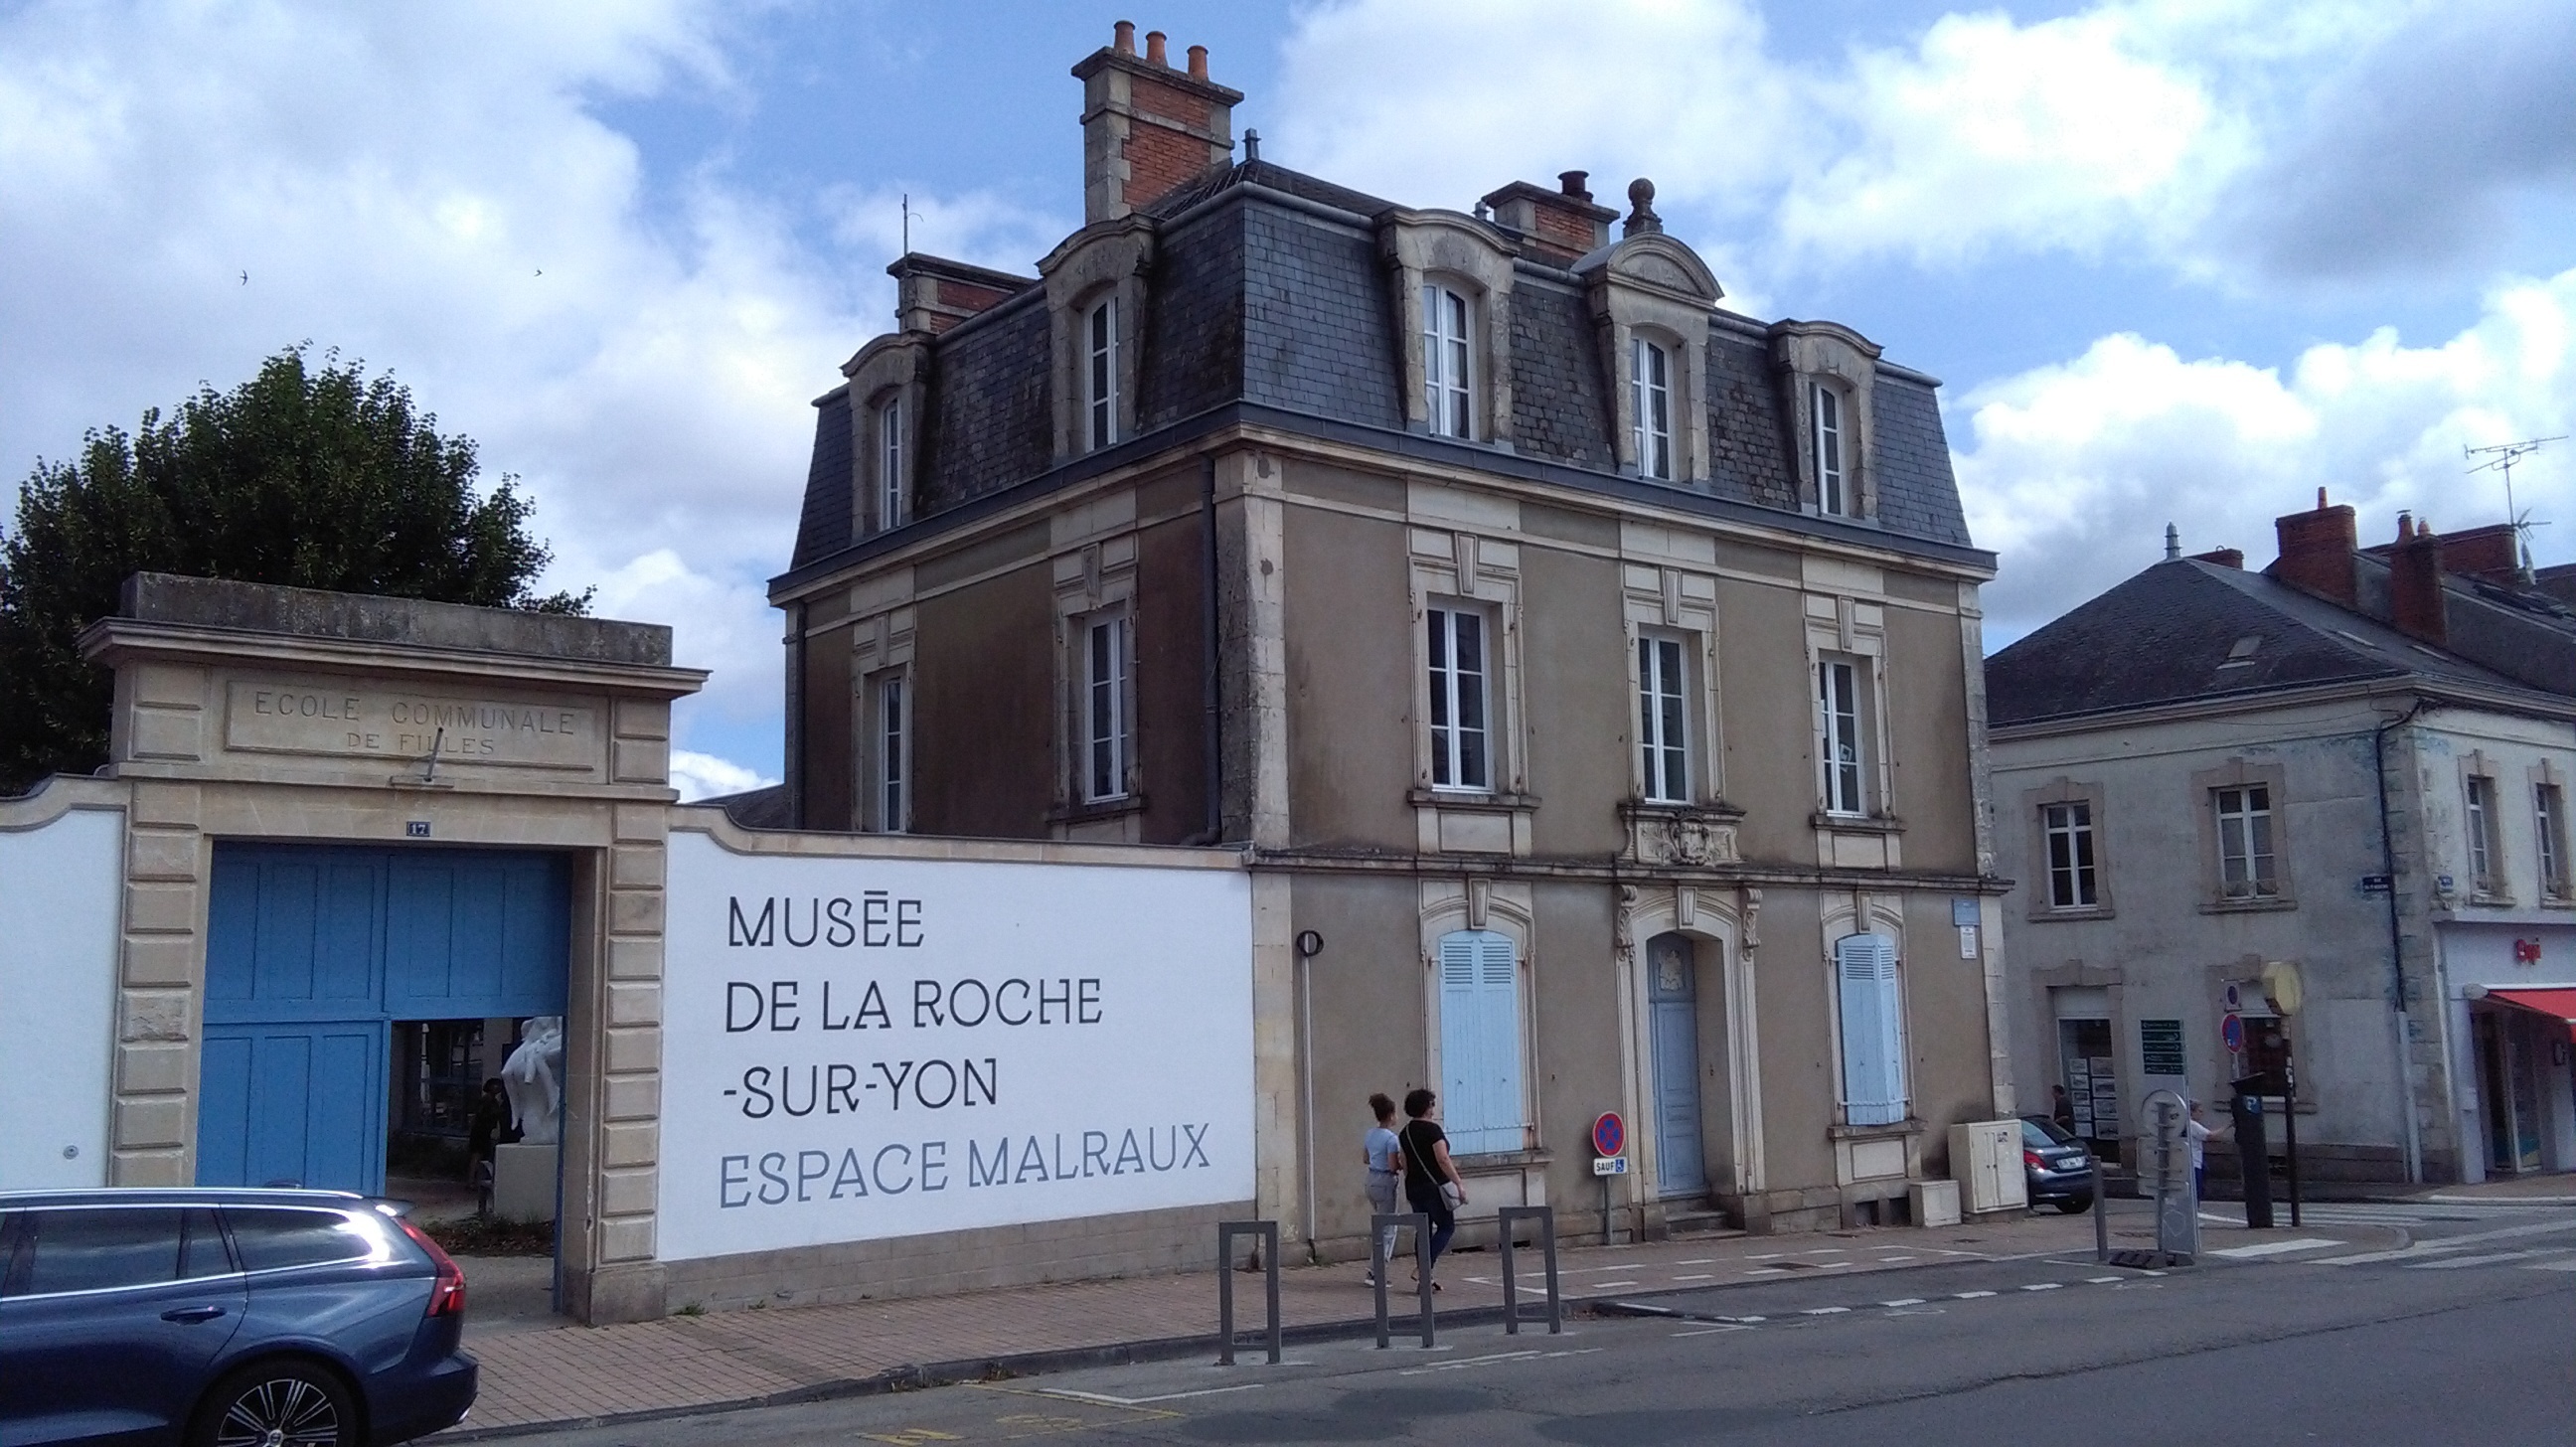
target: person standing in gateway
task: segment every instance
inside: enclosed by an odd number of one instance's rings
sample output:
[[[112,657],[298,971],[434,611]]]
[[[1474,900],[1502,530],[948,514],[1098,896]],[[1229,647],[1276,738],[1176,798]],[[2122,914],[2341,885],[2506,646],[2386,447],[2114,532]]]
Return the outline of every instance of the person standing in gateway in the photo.
[[[1444,1131],[1431,1118],[1438,1100],[1433,1090],[1418,1087],[1407,1094],[1404,1104],[1409,1120],[1399,1135],[1408,1202],[1413,1210],[1425,1213],[1431,1226],[1429,1257],[1434,1266],[1456,1231],[1455,1209],[1467,1203],[1463,1182],[1450,1156]]]

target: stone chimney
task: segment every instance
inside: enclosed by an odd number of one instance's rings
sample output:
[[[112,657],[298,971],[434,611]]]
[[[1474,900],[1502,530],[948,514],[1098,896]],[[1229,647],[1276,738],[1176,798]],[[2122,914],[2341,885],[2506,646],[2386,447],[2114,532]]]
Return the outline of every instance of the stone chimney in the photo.
[[[901,331],[940,333],[1027,288],[1039,284],[1035,280],[913,252],[890,264],[886,271],[898,281],[898,326]]]
[[[1595,204],[1585,171],[1561,172],[1559,188],[1553,191],[1530,183],[1516,181],[1481,198],[1498,223],[1522,234],[1544,260],[1570,262],[1608,243],[1610,223],[1620,217],[1616,209]]]
[[[2389,552],[2390,623],[2400,631],[2422,642],[2438,646],[2447,642],[2447,619],[2442,581],[2444,542],[2428,527],[2417,528],[2409,514],[2400,514],[2397,540]]]
[[[1112,44],[1083,59],[1070,72],[1083,83],[1085,224],[1125,217],[1212,168],[1232,164],[1231,110],[1244,95],[1208,80],[1205,47],[1189,47],[1187,71],[1172,68],[1166,58],[1166,36],[1158,31],[1147,34],[1145,55],[1135,54],[1133,22],[1118,21]]]
[[[2268,572],[2276,579],[2325,598],[2349,609],[2357,607],[2354,560],[2357,544],[2355,513],[2349,505],[2328,506],[2325,488],[2319,488],[2317,509],[2275,518],[2279,557]]]

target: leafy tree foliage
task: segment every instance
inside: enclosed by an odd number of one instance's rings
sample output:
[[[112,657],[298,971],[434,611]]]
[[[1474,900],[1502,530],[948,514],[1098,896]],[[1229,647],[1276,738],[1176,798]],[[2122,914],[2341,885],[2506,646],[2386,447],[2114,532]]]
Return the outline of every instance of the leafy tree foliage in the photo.
[[[18,497],[15,531],[0,541],[0,793],[23,791],[53,772],[89,772],[106,760],[113,679],[82,658],[75,640],[91,622],[114,611],[126,576],[149,571],[553,612],[586,612],[590,594],[535,597],[529,588],[552,554],[526,531],[533,506],[507,474],[488,493],[477,493],[477,451],[471,439],[437,432],[435,415],[416,411],[407,388],[328,353],[315,368],[300,345],[265,360],[255,377],[225,393],[204,386],[169,417],[148,409],[132,436],[112,427],[88,433],[76,462],[39,462]]]

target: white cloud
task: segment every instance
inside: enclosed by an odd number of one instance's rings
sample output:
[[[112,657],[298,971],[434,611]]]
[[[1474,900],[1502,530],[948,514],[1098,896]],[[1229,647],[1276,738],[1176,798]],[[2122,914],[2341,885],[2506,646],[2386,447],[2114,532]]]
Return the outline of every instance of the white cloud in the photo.
[[[2356,342],[2313,345],[2285,373],[2223,358],[2188,359],[2129,333],[2100,338],[2077,359],[1982,385],[1954,399],[1952,435],[1972,532],[2003,557],[1987,606],[2001,636],[2024,632],[2159,557],[2164,524],[2177,523],[2187,552],[2235,545],[2258,567],[2272,556],[2272,518],[2311,505],[2318,486],[2360,509],[2365,542],[2393,537],[2395,513],[2407,509],[2440,530],[2504,521],[2507,504],[2498,474],[2470,474],[2462,448],[2576,431],[2576,271],[2498,286],[2474,324],[2435,346],[2409,346],[2387,328]],[[2515,506],[2576,526],[2576,452],[2559,448],[2521,467],[2515,481]],[[2534,546],[2544,560],[2576,550],[2576,538],[2539,531]]]
[[[671,755],[671,781],[684,803],[773,785],[779,781],[715,756],[675,748]]]

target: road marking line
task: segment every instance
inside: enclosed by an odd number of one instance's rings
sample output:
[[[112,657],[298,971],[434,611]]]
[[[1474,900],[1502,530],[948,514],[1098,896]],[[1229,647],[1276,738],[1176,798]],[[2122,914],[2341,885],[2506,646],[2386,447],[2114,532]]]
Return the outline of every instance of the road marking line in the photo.
[[[1774,1253],[1751,1253],[1744,1259],[1753,1260],[1761,1260],[1776,1259],[1791,1254],[1786,1252],[1778,1252]]]
[[[1967,1300],[1986,1298],[1996,1296],[1996,1292],[1988,1290],[1963,1292],[1954,1294],[1954,1299]]]
[[[1673,1338],[1694,1337],[1704,1335],[1753,1330],[1753,1326],[1743,1323],[1730,1323],[1670,1333]]]
[[[1714,1275],[1707,1273],[1678,1274],[1671,1279],[1677,1281],[1697,1281],[1714,1279]]]
[[[1409,1376],[1444,1371],[1475,1368],[1513,1360],[1524,1360],[1537,1357],[1542,1354],[1536,1349],[1526,1350],[1453,1360],[1401,1371],[1399,1375]]]
[[[1767,1321],[1767,1317],[1757,1315],[1736,1317],[1734,1321],[1740,1324],[1757,1324]]]
[[[2027,1284],[2023,1285],[2018,1289],[2027,1292],[2049,1291],[2059,1289],[2066,1283],[2056,1282],[2043,1282],[2045,1283]]]
[[[2570,1256],[2552,1261],[2527,1263],[2522,1269],[2568,1272],[2576,1272],[2576,1256]]]
[[[1880,1302],[1880,1306],[1886,1308],[1899,1308],[1917,1306],[1925,1304],[1925,1298],[1904,1298]]]
[[[2576,1221],[2563,1221],[2503,1228],[2451,1237],[2396,1250],[2365,1253],[2332,1258],[2316,1258],[2302,1264],[2357,1265],[2465,1250],[2485,1242],[2576,1230]]]
[[[1696,1258],[1683,1260],[1673,1263],[1679,1265],[1690,1265],[1713,1264],[1716,1258]]]
[[[1849,1313],[1852,1308],[1839,1306],[1804,1309],[1800,1314],[1810,1316],[1817,1316]]]
[[[2117,1283],[2126,1279],[2119,1276],[2103,1276],[2086,1279],[2086,1284],[2104,1284]]]
[[[2542,1248],[2411,1263],[2402,1268],[2413,1270],[2440,1269],[2455,1269],[2494,1264],[2500,1262],[2526,1259],[2531,1257],[2552,1254],[2548,1248]]]
[[[1620,1281],[1595,1282],[1595,1289],[1610,1289],[1636,1286],[1640,1283],[1635,1280],[1624,1280]]]
[[[1604,1348],[1585,1348],[1581,1349],[1567,1349],[1544,1353],[1544,1357],[1548,1359],[1554,1359],[1601,1352]]]
[[[2211,1251],[2209,1255],[2232,1259],[2252,1259],[2291,1252],[2341,1246],[2349,1243],[2327,1238],[2302,1238],[2293,1240],[2265,1242]]]
[[[1765,1267],[1749,1268],[1745,1274],[1750,1275],[1777,1274],[1789,1274],[1781,1268]]]
[[[1045,1395],[1100,1405],[1132,1407],[1153,1403],[1230,1393],[1256,1389],[1267,1384],[1257,1382],[1132,1398],[1065,1388],[1043,1388],[1038,1391]]]

